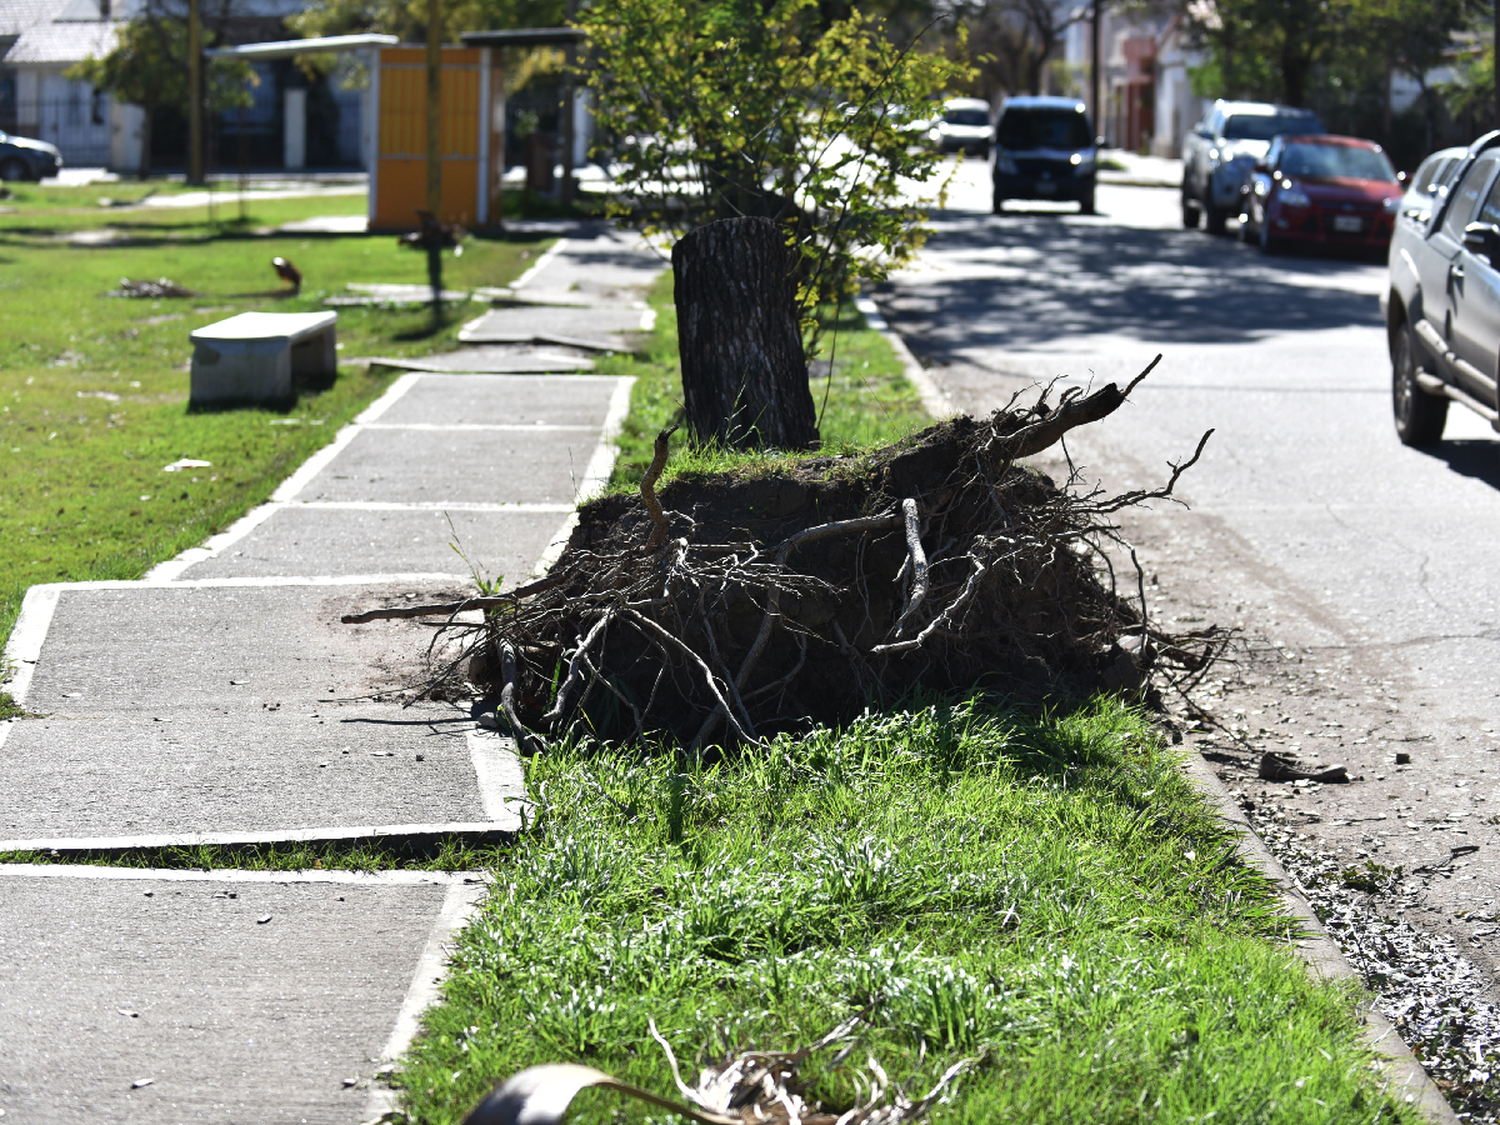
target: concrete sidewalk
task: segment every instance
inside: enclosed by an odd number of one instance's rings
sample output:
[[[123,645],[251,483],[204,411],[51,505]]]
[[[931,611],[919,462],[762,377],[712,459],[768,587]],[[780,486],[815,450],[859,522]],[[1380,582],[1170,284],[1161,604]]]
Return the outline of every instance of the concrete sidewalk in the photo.
[[[524,371],[534,346],[496,344],[443,357],[447,371],[411,371],[242,521],[137,581],[33,586],[6,651],[15,672],[7,690],[38,718],[0,723],[0,851],[59,851],[224,842],[323,841],[465,832],[488,839],[518,829],[526,802],[520,763],[511,741],[480,729],[466,706],[401,700],[421,674],[431,629],[410,620],[341,625],[343,612],[473,593],[471,566],[519,585],[561,549],[577,502],[602,486],[614,463],[611,439],[628,408],[631,379]],[[196,872],[15,864],[0,870],[0,1109],[10,1121],[363,1121],[387,1104],[378,1067],[406,1048],[442,971],[444,942],[481,897],[478,875]],[[644,290],[661,263],[620,236],[601,232],[563,240],[519,285],[512,322],[534,312],[548,332],[627,346],[641,324]],[[598,278],[611,261],[610,291],[592,305],[579,277]],[[542,293],[569,294],[566,307],[534,306]]]

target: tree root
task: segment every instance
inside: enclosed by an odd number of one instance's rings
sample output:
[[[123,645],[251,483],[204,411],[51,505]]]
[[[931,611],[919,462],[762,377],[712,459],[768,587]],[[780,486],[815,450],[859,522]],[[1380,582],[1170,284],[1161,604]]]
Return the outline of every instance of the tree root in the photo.
[[[1089,395],[1070,389],[1052,406],[1047,387],[1029,407],[1013,403],[986,419],[955,418],[867,455],[805,459],[769,476],[759,467],[715,476],[679,477],[656,493],[671,431],[662,431],[638,500],[617,494],[584,505],[569,544],[547,579],[500,597],[355,614],[346,621],[434,615],[448,646],[434,660],[431,685],[499,693],[506,717],[524,743],[539,729],[560,736],[577,722],[603,738],[666,732],[693,746],[707,747],[719,731],[735,742],[850,719],[866,707],[922,689],[989,687],[1021,701],[1041,701],[1106,689],[1149,697],[1152,677],[1163,686],[1192,684],[1224,650],[1220,633],[1172,636],[1149,624],[1139,562],[1130,588],[1116,589],[1111,552],[1124,542],[1110,517],[1124,506],[1171,497],[1177,479],[1201,457],[1208,435],[1160,488],[1106,497],[1071,478],[1061,487],[1016,460],[1054,445],[1075,428],[1111,415],[1152,367],[1121,391],[1113,383]],[[488,611],[482,623],[459,623],[456,614],[475,607]]]

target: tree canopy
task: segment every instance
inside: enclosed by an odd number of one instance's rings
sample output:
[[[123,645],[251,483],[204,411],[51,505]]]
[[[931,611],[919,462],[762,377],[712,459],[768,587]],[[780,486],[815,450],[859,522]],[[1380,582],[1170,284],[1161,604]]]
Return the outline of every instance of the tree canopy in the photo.
[[[765,216],[782,224],[802,263],[799,299],[805,314],[909,258],[921,244],[924,213],[910,198],[913,185],[932,185],[941,161],[919,144],[911,127],[932,112],[932,100],[968,77],[968,68],[941,55],[891,41],[884,20],[856,11],[830,21],[814,0],[595,0],[580,21],[588,32],[590,81],[597,94],[597,121],[618,159],[622,211],[668,240],[715,218]]]

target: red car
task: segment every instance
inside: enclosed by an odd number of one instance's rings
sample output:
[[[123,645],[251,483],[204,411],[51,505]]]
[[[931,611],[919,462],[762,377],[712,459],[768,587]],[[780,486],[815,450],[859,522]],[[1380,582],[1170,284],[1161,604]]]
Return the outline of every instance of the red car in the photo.
[[[1241,240],[1257,239],[1264,252],[1273,252],[1293,242],[1376,248],[1387,248],[1405,188],[1380,145],[1367,140],[1331,135],[1277,136],[1263,161],[1256,163],[1250,180],[1246,213],[1241,216]]]

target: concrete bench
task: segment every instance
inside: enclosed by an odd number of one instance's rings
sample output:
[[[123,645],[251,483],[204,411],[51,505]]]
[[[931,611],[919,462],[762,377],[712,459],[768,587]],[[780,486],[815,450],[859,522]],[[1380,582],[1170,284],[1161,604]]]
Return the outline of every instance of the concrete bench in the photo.
[[[265,402],[285,401],[293,396],[292,376],[297,374],[334,375],[337,366],[336,333],[337,313],[272,313],[246,312],[197,330],[189,335],[193,345],[190,399],[193,404],[236,401]]]

